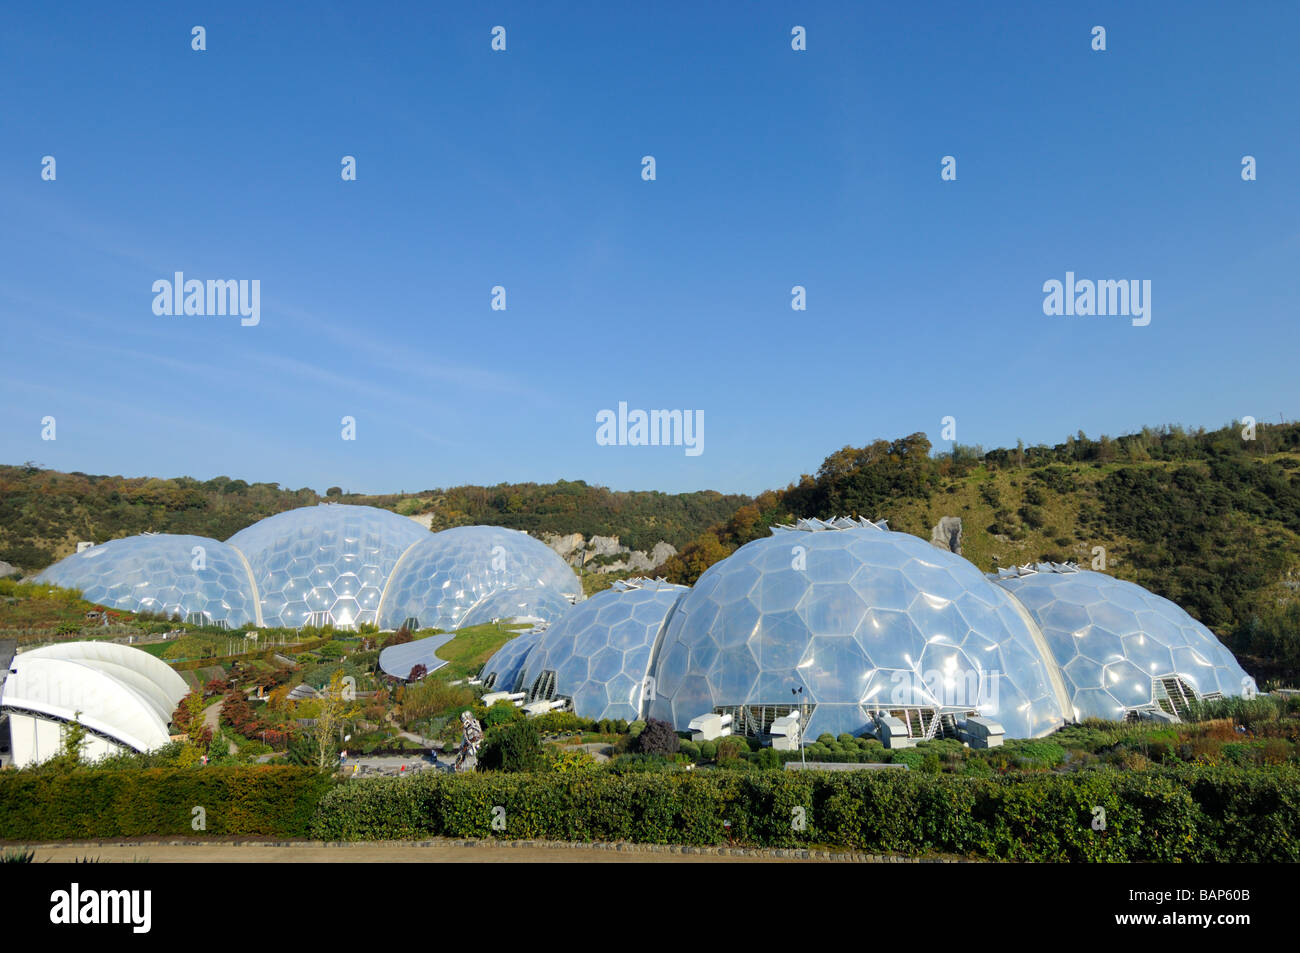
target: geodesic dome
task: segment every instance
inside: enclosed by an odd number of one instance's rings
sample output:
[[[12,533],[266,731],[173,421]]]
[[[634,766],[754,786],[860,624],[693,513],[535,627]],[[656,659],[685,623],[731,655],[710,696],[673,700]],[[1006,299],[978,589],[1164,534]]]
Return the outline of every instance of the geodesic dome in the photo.
[[[693,717],[725,709],[747,718],[784,713],[802,702],[812,708],[804,736],[865,732],[877,710],[976,711],[1001,723],[1009,737],[1039,737],[1063,725],[1066,697],[1029,619],[969,562],[919,539],[864,520],[803,521],[747,544],[706,571],[669,617],[653,667],[656,695],[648,711],[684,731]]]
[[[520,531],[490,526],[457,527],[427,536],[404,557],[394,573],[384,600],[381,625],[397,627],[407,618],[417,618],[421,627],[435,626],[447,630],[461,627],[476,604],[500,590],[546,590],[569,601],[582,599],[581,582],[569,567],[550,547]]]
[[[521,688],[548,698],[570,697],[574,712],[586,718],[635,720],[641,716],[643,697],[652,686],[647,684],[651,659],[666,617],[688,588],[661,580],[633,579],[617,582],[571,610],[541,635],[524,664]]]
[[[294,628],[313,625],[352,629],[367,623],[395,629],[415,618],[417,626],[450,629],[513,616],[552,622],[583,596],[579,579],[553,550],[523,532],[490,526],[466,526],[434,534],[415,521],[375,507],[329,503],[287,511],[259,521],[233,535],[226,543],[201,537],[146,534],[114,540],[65,558],[38,575],[37,580],[80,590],[88,600],[132,611],[179,612],[185,621],[240,627],[248,625]]]
[[[495,620],[516,620],[526,622],[554,622],[569,611],[572,605],[567,597],[547,588],[506,588],[490,593],[467,610],[459,623],[459,628],[489,623]]]
[[[1092,717],[1121,721],[1129,711],[1161,708],[1173,715],[1190,698],[1255,695],[1256,685],[1214,634],[1174,603],[1130,582],[1068,564],[1042,564],[1000,571],[994,581],[1013,594],[1037,622],[1065,678],[1071,697],[1071,716],[1075,719]]]
[[[258,624],[257,601],[249,570],[237,549],[216,540],[190,535],[146,534],[109,541],[64,558],[37,575],[36,581],[79,590],[89,602],[127,611],[161,613],[169,617],[179,615],[184,621],[223,625],[232,628]]]
[[[542,633],[542,629],[533,629],[508,640],[484,665],[478,675],[490,691],[517,692],[527,654],[537,645]]]
[[[365,623],[376,623],[384,587],[402,555],[415,544],[430,537],[429,532],[413,520],[374,507],[339,504],[322,504],[288,511],[263,519],[233,535],[228,542],[247,557],[261,602],[263,623],[268,626],[299,627],[311,624],[352,628]]]

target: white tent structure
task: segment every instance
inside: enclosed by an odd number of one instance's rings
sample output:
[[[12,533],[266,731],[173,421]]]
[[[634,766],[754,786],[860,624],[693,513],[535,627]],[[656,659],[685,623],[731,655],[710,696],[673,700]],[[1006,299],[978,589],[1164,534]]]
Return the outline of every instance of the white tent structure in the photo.
[[[169,665],[141,650],[107,642],[70,642],[19,653],[12,660],[0,694],[0,706],[9,719],[13,765],[18,768],[44,761],[59,753],[66,725],[76,719],[88,732],[82,756],[90,761],[125,750],[148,751],[169,743],[168,725],[175,709],[188,690],[184,681]]]

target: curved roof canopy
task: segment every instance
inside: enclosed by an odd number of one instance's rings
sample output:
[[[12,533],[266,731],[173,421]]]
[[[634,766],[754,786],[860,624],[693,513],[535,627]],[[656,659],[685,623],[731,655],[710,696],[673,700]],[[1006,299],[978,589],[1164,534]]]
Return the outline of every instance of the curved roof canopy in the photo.
[[[75,719],[95,733],[137,751],[148,751],[168,743],[168,726],[175,708],[188,691],[184,680],[164,662],[141,650],[106,642],[70,642],[16,654],[0,695],[4,708],[67,723]]]
[[[380,668],[388,675],[394,678],[407,679],[416,665],[424,665],[427,675],[447,664],[446,660],[436,657],[436,650],[454,638],[454,633],[440,634],[385,648],[381,650],[379,657]]]

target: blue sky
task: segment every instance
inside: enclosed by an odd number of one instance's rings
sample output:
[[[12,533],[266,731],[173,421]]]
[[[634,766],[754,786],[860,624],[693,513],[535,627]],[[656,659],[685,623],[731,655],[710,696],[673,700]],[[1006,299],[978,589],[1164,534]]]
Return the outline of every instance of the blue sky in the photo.
[[[371,493],[568,477],[622,489],[757,491],[785,485],[838,447],[925,430],[940,450],[941,418],[953,415],[962,444],[1057,443],[1076,431],[1117,434],[1166,421],[1214,427],[1244,415],[1297,417],[1300,128],[1295,116],[1300,9],[1293,3],[852,4],[739,2],[700,4],[415,4],[385,12],[361,4],[25,5],[7,12],[0,36],[0,269],[0,461],[108,474],[239,478]],[[1152,321],[1043,315],[1043,284],[1066,275],[1152,281]],[[152,283],[179,270],[189,278],[261,280],[261,319],[154,315]],[[618,406],[703,410],[705,448],[597,446],[596,412]],[[1241,156],[1257,157],[1258,181],[1242,182]],[[357,181],[340,180],[341,156],[357,157]],[[957,158],[957,181],[940,181],[942,156]],[[492,286],[507,288],[507,311],[489,309]],[[490,29],[506,26],[507,52],[492,52]],[[807,51],[790,50],[793,25],[807,27]],[[641,180],[641,156],[656,156],[657,181]],[[807,287],[807,312],[790,310],[795,284]],[[207,51],[190,50],[193,25],[207,28]],[[1107,51],[1091,50],[1091,28],[1107,28]],[[42,156],[56,157],[57,180],[41,180]],[[357,440],[340,439],[342,416],[356,418]],[[41,440],[44,416],[56,417],[57,440]]]

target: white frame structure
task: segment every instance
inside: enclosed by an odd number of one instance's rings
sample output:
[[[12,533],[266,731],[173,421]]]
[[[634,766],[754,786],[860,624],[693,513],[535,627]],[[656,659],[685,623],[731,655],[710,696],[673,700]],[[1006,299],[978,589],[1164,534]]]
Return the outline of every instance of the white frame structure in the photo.
[[[18,767],[39,763],[60,753],[67,725],[75,720],[87,729],[87,737],[83,757],[90,761],[126,750],[149,751],[169,743],[171,715],[189,690],[182,678],[169,665],[141,650],[108,642],[68,642],[20,653],[14,657],[0,695],[0,707],[9,718],[13,764]]]

